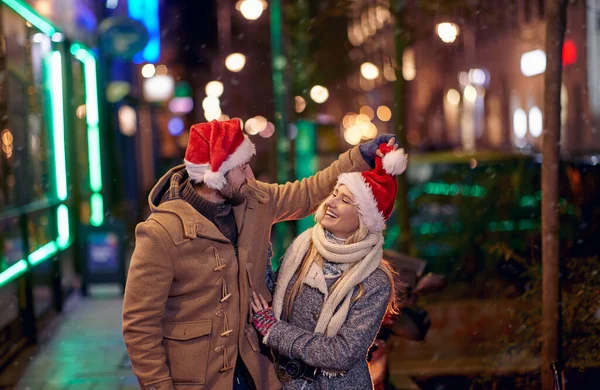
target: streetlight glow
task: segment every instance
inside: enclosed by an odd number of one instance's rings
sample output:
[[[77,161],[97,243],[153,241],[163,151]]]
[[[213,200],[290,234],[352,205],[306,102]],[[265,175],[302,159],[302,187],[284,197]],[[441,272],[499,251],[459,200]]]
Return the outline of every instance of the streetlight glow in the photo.
[[[205,91],[207,96],[213,96],[218,98],[222,95],[224,91],[224,87],[222,83],[218,81],[212,81],[206,84]]]
[[[220,107],[212,107],[210,109],[206,110],[205,110],[204,114],[207,121],[210,121],[218,119],[222,114]]]
[[[373,109],[371,107],[367,106],[364,106],[360,108],[359,113],[368,116],[370,120],[374,119],[375,115],[375,113]]]
[[[476,101],[478,95],[477,91],[474,86],[469,85],[467,86],[466,86],[463,92],[464,97],[467,101],[471,102],[475,102],[475,99]]]
[[[378,133],[378,130],[375,124],[371,122],[372,123],[369,123],[366,129],[362,134],[362,138],[368,139],[372,139],[376,137]]]
[[[373,64],[369,62],[366,62],[361,65],[361,73],[364,78],[368,80],[372,80],[376,79],[379,75],[379,69]]]
[[[316,86],[313,86],[310,92],[310,96],[312,100],[319,104],[323,103],[328,99],[329,95],[327,88],[324,87],[319,85],[314,85]]]
[[[445,43],[453,43],[456,39],[459,33],[459,29],[457,25],[453,23],[445,22],[444,23],[440,23],[436,26],[436,30],[437,34],[441,40]]]
[[[265,7],[262,1],[258,0],[243,0],[240,5],[240,11],[245,18],[249,20],[257,20],[262,14]]]
[[[379,106],[377,109],[377,117],[383,122],[387,122],[391,119],[392,115],[392,113],[389,107],[385,106]]]
[[[226,57],[225,62],[226,68],[232,72],[240,72],[244,67],[246,62],[246,58],[243,54],[239,53],[233,53]]]
[[[347,129],[353,126],[354,125],[356,120],[357,114],[353,113],[347,113],[343,118],[342,120],[342,124],[345,129]]]
[[[257,116],[251,118],[246,121],[245,126],[246,133],[250,135],[256,135],[267,127],[267,122],[265,118],[261,116]]]
[[[539,107],[535,106],[529,110],[529,131],[532,136],[537,138],[542,134],[543,126],[543,118],[542,113]]]
[[[446,97],[447,101],[451,104],[456,105],[460,103],[460,93],[455,89],[449,89],[446,95]]]
[[[266,128],[257,135],[261,136],[263,138],[268,138],[272,136],[274,134],[275,130],[274,124],[272,122],[268,122]]]
[[[306,107],[306,103],[305,99],[301,96],[295,96],[295,109],[296,113],[300,113],[303,112]]]
[[[521,57],[520,62],[520,68],[523,75],[527,77],[533,76],[544,73],[546,68],[546,56],[544,50],[539,49],[524,53]]]
[[[156,72],[155,66],[152,64],[146,64],[142,67],[141,72],[142,76],[145,78],[150,78],[154,76]]]
[[[407,81],[411,81],[415,79],[416,75],[415,54],[413,48],[408,48],[404,50],[402,58],[402,74],[403,78]]]
[[[362,136],[361,132],[356,126],[352,126],[344,132],[344,137],[345,141],[349,143],[351,145],[356,145],[361,142]]]
[[[210,96],[210,95],[203,99],[202,104],[203,109],[206,111],[214,110],[215,109],[220,108],[220,103],[219,99],[215,96]]]
[[[527,115],[523,109],[519,108],[514,111],[513,116],[513,131],[516,137],[520,139],[524,138],[527,133]]]

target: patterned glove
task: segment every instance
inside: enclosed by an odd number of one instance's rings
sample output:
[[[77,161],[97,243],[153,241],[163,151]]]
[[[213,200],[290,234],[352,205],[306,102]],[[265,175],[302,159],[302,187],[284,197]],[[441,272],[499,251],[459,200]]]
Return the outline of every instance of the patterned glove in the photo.
[[[373,139],[359,146],[359,149],[364,160],[373,168],[375,167],[375,159],[377,150],[380,144],[384,144],[388,142],[395,135],[391,134],[381,134]]]
[[[275,316],[273,311],[271,307],[263,309],[255,313],[252,318],[252,324],[263,337],[268,333],[272,326],[276,324],[278,321]]]

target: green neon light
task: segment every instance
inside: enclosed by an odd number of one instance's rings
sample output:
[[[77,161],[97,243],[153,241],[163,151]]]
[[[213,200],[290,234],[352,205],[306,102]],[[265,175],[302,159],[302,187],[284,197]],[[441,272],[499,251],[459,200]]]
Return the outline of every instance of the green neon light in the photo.
[[[58,206],[57,211],[58,237],[56,242],[61,250],[65,248],[69,245],[70,236],[69,213],[68,207],[65,204]]]
[[[52,241],[38,249],[29,255],[29,262],[31,266],[37,265],[38,264],[49,258],[58,252],[58,247],[56,242]]]
[[[465,185],[459,184],[437,183],[427,183],[423,191],[428,194],[439,195],[445,195],[450,196],[461,195],[469,197],[484,197],[486,194],[486,190],[484,187],[477,185]]]
[[[101,164],[100,149],[99,145],[100,141],[99,126],[88,127],[88,151],[89,163],[90,185],[90,189],[94,192],[100,192],[102,189],[102,179]]]
[[[96,62],[95,57],[91,56],[84,61],[85,84],[86,92],[86,118],[88,126],[99,126],[98,100]]]
[[[26,271],[28,266],[25,260],[21,259],[16,263],[11,266],[0,274],[0,287],[2,287],[22,274]]]
[[[57,196],[61,200],[67,199],[67,180],[65,154],[65,145],[64,134],[65,130],[63,98],[62,60],[60,51],[55,51],[51,53],[51,71],[50,75],[51,89],[52,119],[53,134],[55,163],[55,172]]]
[[[91,225],[96,226],[100,226],[104,221],[103,197],[100,193],[96,193],[91,195],[90,200],[90,204],[91,212],[90,221]]]
[[[520,199],[519,204],[522,207],[533,207],[537,206],[538,202],[534,196],[530,195],[525,195]]]
[[[296,122],[298,133],[296,140],[296,150],[295,167],[297,179],[307,178],[313,175],[317,172],[316,143],[316,123],[301,119]],[[299,234],[314,225],[314,218],[312,215],[297,221],[297,233]]]
[[[497,221],[493,221],[488,224],[489,227],[492,232],[523,231],[539,229],[540,225],[540,221],[535,219],[531,219],[529,220],[513,220]]]
[[[462,224],[459,222],[454,222],[450,224],[445,223],[441,222],[424,223],[414,228],[414,232],[417,234],[422,235],[436,234],[443,233],[454,233],[462,231]]]
[[[449,196],[455,196],[459,195],[467,197],[472,197],[483,198],[487,194],[487,190],[484,187],[477,185],[453,184],[441,182],[431,182],[433,183],[428,183],[423,186],[416,186],[411,189],[408,194],[409,200],[412,202],[422,194]]]
[[[42,32],[49,36],[51,36],[58,31],[51,23],[41,16],[25,2],[20,0],[2,0],[5,4]]]
[[[384,249],[389,249],[393,247],[397,239],[400,234],[400,229],[399,225],[395,225],[387,229],[387,234],[384,235]]]
[[[85,86],[86,94],[86,121],[89,126],[96,126],[99,124],[98,101],[96,59],[92,52],[83,45],[78,43],[76,43],[71,46],[71,52],[77,59],[83,63],[84,67]]]
[[[102,195],[98,193],[102,190],[102,179],[99,122],[99,110],[97,80],[97,74],[96,59],[92,51],[82,44],[78,43],[71,44],[70,52],[83,64],[84,70],[85,95],[86,103],[86,116],[88,147],[89,166],[90,188],[93,193],[90,199],[90,206],[91,212],[90,219],[90,223],[95,226],[103,224],[104,216],[103,202]]]

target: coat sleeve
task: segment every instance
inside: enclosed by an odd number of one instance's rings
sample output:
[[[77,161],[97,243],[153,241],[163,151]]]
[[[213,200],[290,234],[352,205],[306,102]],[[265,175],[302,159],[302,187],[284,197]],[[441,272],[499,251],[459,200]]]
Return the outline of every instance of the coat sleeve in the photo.
[[[265,343],[282,355],[300,360],[311,366],[326,369],[348,371],[361,360],[366,359],[368,350],[375,338],[386,310],[391,290],[389,279],[385,276],[377,278],[377,283],[370,283],[371,288],[351,306],[347,319],[335,337],[328,337],[322,334],[307,331],[284,321],[280,321],[272,327],[265,339]]]
[[[315,212],[317,208],[326,198],[333,189],[339,175],[346,172],[364,171],[370,168],[362,156],[358,146],[344,153],[331,165],[323,170],[308,178],[293,182],[289,182],[285,184],[270,184],[259,182],[252,183],[269,195],[273,209],[274,215],[274,223],[289,220],[294,220],[301,219]]]
[[[123,335],[134,371],[142,388],[169,389],[174,388],[169,368],[166,363],[166,356],[165,351],[161,343],[163,338],[161,320],[174,274],[170,258],[164,242],[157,230],[163,228],[154,226],[154,222],[148,221],[138,225],[136,229],[136,245],[131,259],[125,291],[123,307],[123,321],[122,325]]]

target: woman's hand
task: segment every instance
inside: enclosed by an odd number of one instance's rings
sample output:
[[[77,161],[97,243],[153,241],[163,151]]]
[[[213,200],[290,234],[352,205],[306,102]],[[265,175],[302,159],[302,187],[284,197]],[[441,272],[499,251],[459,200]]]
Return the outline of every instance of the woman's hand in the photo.
[[[252,296],[251,306],[254,313],[252,319],[252,324],[263,337],[267,335],[272,326],[276,324],[278,321],[276,318],[272,309],[261,294],[256,295],[253,291]]]

